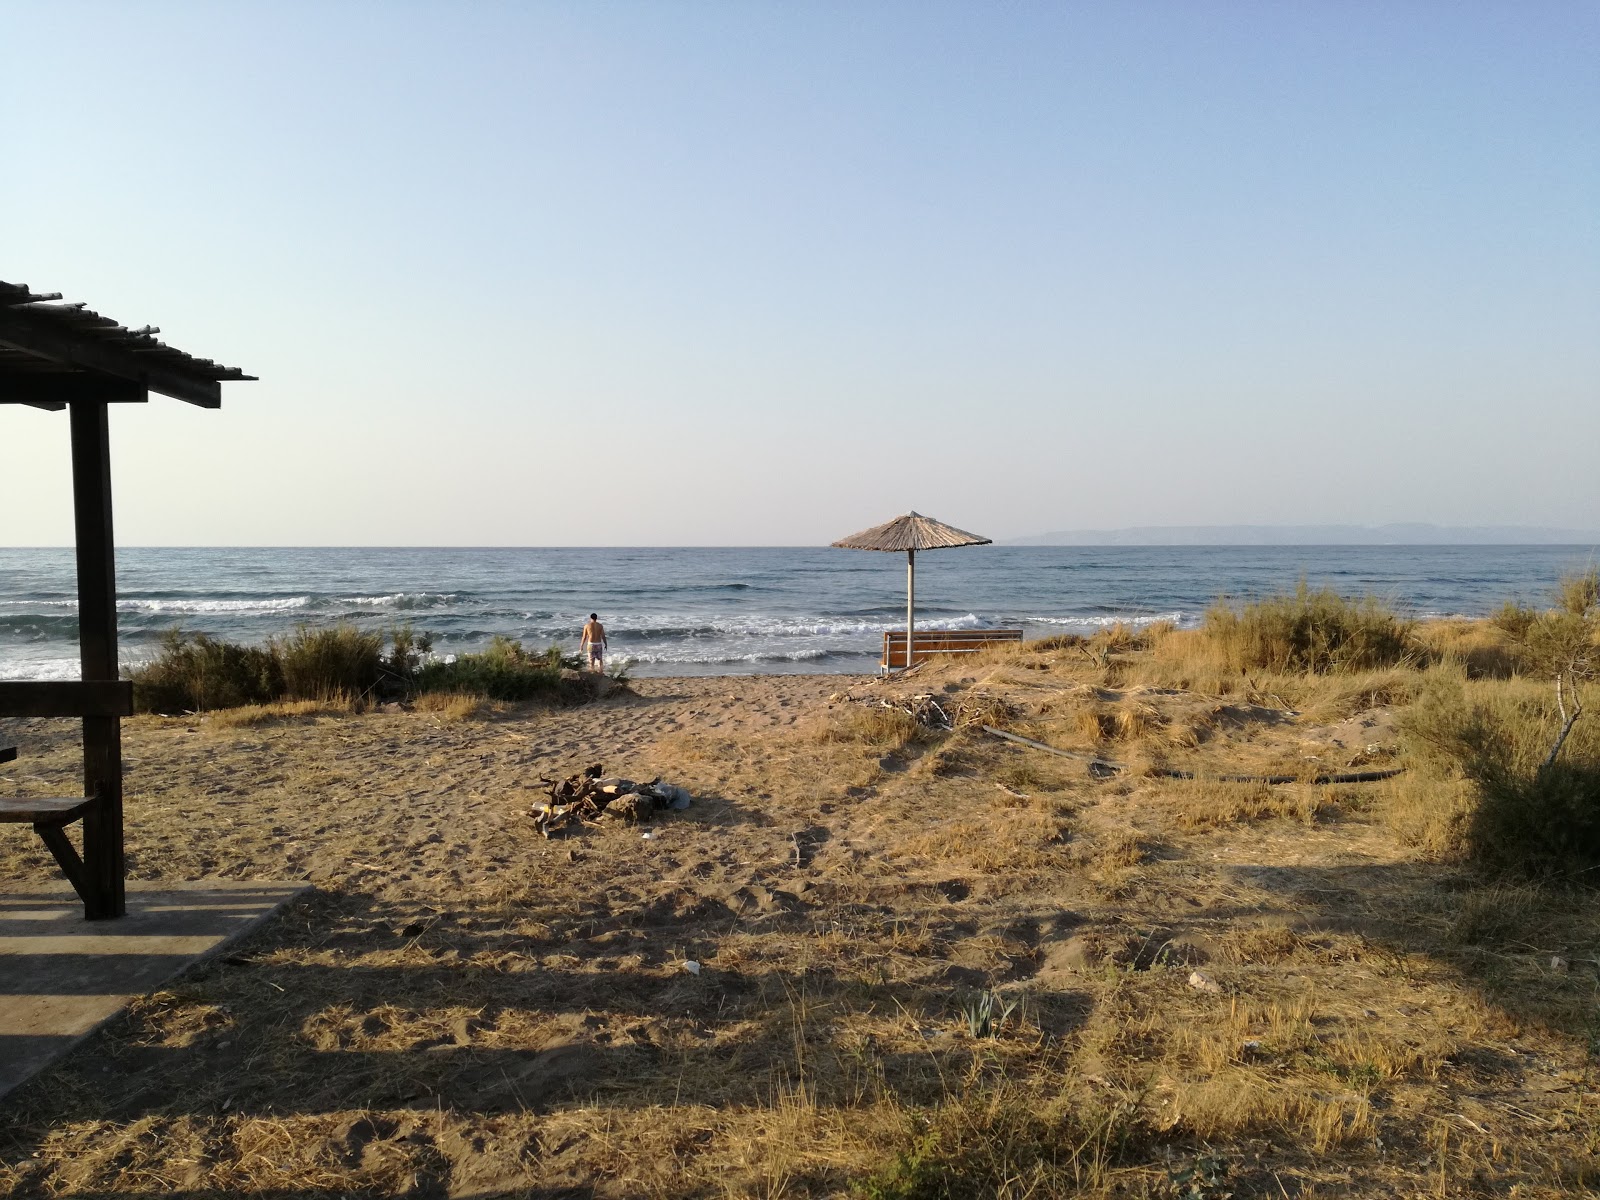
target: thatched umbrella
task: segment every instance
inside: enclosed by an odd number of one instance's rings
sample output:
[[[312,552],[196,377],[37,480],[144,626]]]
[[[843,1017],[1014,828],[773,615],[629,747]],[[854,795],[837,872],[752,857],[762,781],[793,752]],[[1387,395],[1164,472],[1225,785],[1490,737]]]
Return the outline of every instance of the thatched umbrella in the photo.
[[[991,540],[953,527],[913,511],[882,524],[832,543],[833,547],[889,552],[905,551],[907,555],[907,623],[906,666],[911,665],[914,628],[915,578],[915,557],[917,550],[924,550],[990,544]]]

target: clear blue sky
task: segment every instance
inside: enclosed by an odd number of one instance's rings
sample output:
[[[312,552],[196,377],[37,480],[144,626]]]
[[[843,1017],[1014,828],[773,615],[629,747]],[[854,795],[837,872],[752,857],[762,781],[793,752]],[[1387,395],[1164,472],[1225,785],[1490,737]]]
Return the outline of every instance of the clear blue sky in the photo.
[[[0,133],[0,278],[62,292],[124,322],[158,324],[171,344],[257,373],[212,413],[161,398],[114,415],[119,540],[145,544],[763,544],[823,542],[912,507],[990,536],[1136,524],[1388,522],[1600,524],[1600,9],[1595,3],[676,4],[12,3],[0,7],[0,68],[9,101]],[[0,406],[0,545],[70,542],[64,415]]]

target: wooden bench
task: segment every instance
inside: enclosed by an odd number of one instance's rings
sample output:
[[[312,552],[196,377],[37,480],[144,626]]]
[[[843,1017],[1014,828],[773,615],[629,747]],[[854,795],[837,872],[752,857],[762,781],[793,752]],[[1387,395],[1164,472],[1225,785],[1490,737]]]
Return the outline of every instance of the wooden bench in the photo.
[[[64,832],[64,827],[81,819],[94,805],[93,798],[58,798],[2,797],[0,801],[0,823],[31,824],[49,849],[65,876],[79,894],[83,895],[85,883],[82,859]],[[0,746],[0,762],[16,760],[17,752],[16,746]]]
[[[40,681],[0,680],[0,718],[80,719],[83,723],[85,796],[68,798],[11,797],[0,800],[0,824],[31,824],[83,901],[86,919],[97,920],[121,916],[125,913],[120,719],[132,713],[132,684],[115,678],[82,680]],[[82,854],[68,838],[66,827],[76,822],[81,826]],[[114,636],[103,640],[114,647]]]
[[[994,646],[1023,641],[1022,629],[926,630],[917,629],[915,633],[909,663],[907,659],[905,630],[885,631],[883,653],[880,666],[883,670],[903,669],[937,655],[960,655],[977,653]]]

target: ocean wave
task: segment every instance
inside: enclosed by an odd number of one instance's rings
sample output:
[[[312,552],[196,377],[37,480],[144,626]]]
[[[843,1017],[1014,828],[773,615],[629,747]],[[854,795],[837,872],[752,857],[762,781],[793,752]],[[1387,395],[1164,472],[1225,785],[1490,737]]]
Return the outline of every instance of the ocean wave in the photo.
[[[71,640],[77,636],[78,619],[76,614],[56,614],[20,613],[0,615],[0,637],[21,635],[27,640],[46,640],[53,638]]]
[[[1030,615],[1022,618],[1023,623],[1067,627],[1110,628],[1120,624],[1140,628],[1161,622],[1168,621],[1180,626],[1194,623],[1196,619],[1181,610],[1154,614],[1141,614],[1113,613],[1106,615],[1076,615],[1058,616]]]
[[[903,627],[903,620],[877,620],[846,616],[784,617],[765,614],[722,619],[712,618],[698,621],[675,615],[643,616],[630,621],[619,617],[607,625],[609,636],[625,640],[644,640],[675,637],[835,637],[872,635]],[[918,619],[919,629],[978,629],[995,627],[995,621],[971,613],[956,617],[925,616]]]
[[[118,601],[118,611],[156,615],[196,614],[269,615],[307,608],[313,602],[310,595],[279,598],[211,599],[125,598]]]
[[[81,678],[81,661],[75,656],[70,658],[46,658],[26,660],[0,661],[0,680],[33,681],[77,680]]]
[[[384,608],[406,611],[443,607],[457,603],[462,593],[456,592],[441,593],[433,592],[402,592],[384,595],[352,596],[338,598],[339,603],[363,607]]]
[[[610,667],[619,668],[637,665],[661,665],[706,666],[728,664],[772,662],[816,662],[833,658],[871,657],[874,652],[864,651],[857,653],[818,648],[799,649],[791,651],[757,651],[741,654],[719,652],[695,654],[688,647],[648,651],[630,652],[608,656],[607,661]]]

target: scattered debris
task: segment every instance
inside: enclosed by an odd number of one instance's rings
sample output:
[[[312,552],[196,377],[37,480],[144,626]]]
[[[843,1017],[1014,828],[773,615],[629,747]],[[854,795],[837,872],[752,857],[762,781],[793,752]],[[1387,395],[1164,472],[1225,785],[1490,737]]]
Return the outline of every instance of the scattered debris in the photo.
[[[1223,990],[1218,983],[1199,971],[1192,971],[1188,979],[1188,983],[1191,988],[1209,994],[1220,994]]]
[[[690,960],[683,961],[683,969],[693,975],[699,975],[701,971],[701,965],[698,961]]]
[[[948,732],[954,728],[955,722],[932,693],[893,697],[877,696],[863,697],[847,692],[838,692],[830,695],[829,700],[834,703],[845,702],[861,704],[868,707],[903,711],[925,727],[938,732]]]
[[[1550,968],[1559,973],[1568,973],[1570,966],[1568,959],[1560,955],[1553,955],[1550,961]]]
[[[630,823],[647,820],[657,811],[665,809],[683,810],[690,806],[692,798],[687,789],[655,779],[643,784],[620,777],[605,777],[603,764],[594,764],[560,781],[540,777],[550,799],[535,803],[530,813],[537,830],[545,837],[574,822],[591,823],[606,817],[620,818]]]

